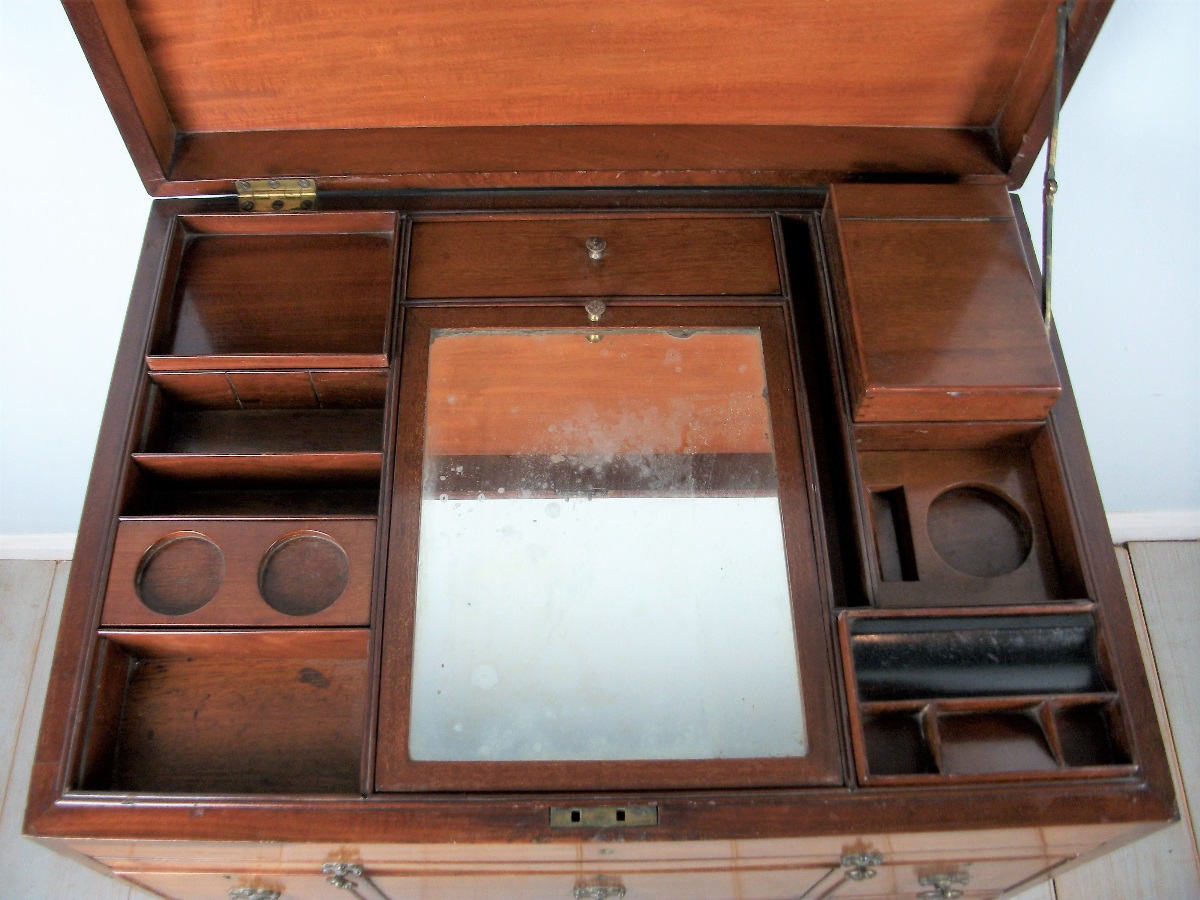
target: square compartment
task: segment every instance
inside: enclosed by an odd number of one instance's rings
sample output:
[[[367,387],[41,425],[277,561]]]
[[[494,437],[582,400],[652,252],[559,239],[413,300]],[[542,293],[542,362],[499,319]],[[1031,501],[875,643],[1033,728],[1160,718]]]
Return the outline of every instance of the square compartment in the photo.
[[[298,366],[319,356],[327,366],[386,366],[395,283],[398,215],[388,212],[331,212],[255,218],[215,215],[180,216],[171,249],[148,363],[153,370]]]
[[[871,777],[933,774],[937,772],[936,764],[926,742],[923,711],[918,709],[864,715],[862,719],[862,730],[866,753],[867,769]]]
[[[1054,711],[1054,721],[1065,765],[1073,767],[1100,767],[1129,765],[1130,759],[1123,733],[1118,705],[1112,702],[1062,705]]]
[[[859,502],[865,575],[875,607],[1021,605],[1086,597],[1068,501],[1052,439],[1044,426],[978,424],[967,426],[858,426],[854,431],[862,493]]]
[[[361,760],[368,691],[367,633],[365,629],[325,632],[101,632],[94,692],[79,772],[79,788],[86,791],[106,791],[195,794],[360,794]]]
[[[1019,709],[998,709],[973,712],[951,712],[939,714],[937,721],[940,749],[940,771],[945,775],[1059,771],[1059,767],[1042,727],[1035,706]]]

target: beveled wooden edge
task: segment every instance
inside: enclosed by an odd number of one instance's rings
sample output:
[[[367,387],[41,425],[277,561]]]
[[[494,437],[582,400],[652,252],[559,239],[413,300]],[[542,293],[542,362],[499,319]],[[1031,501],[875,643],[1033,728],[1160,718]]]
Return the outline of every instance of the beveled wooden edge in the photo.
[[[161,204],[152,204],[132,291],[130,304],[118,350],[83,509],[53,661],[55,676],[49,686],[33,764],[24,830],[36,834],[39,822],[52,812],[68,785],[74,753],[72,744],[84,717],[79,711],[87,702],[80,699],[91,671],[107,570],[105,563],[115,539],[119,498],[127,467],[126,454],[133,441],[132,431],[137,414],[145,354],[154,323],[154,307],[176,224],[170,209]]]
[[[1100,632],[1112,670],[1113,683],[1118,686],[1131,742],[1130,755],[1139,765],[1149,787],[1172,816],[1178,816],[1173,784],[1125,586],[1112,550],[1113,544],[1056,325],[1050,329],[1050,342],[1063,393],[1048,417],[1048,433],[1054,452],[1061,465],[1061,478],[1075,530],[1082,579],[1088,595],[1097,603],[1097,614],[1104,626]],[[1041,294],[1041,275],[1033,242],[1019,197],[1012,195],[1018,226],[1035,290]]]
[[[391,210],[311,210],[299,215],[247,215],[241,212],[231,213],[218,212],[185,214],[180,216],[180,223],[188,234],[215,236],[230,235],[254,235],[306,234],[315,235],[352,234],[383,234],[395,241],[399,212]]]
[[[234,371],[352,369],[384,369],[387,365],[387,357],[383,354],[257,354],[253,355],[209,355],[199,356],[147,355],[146,362],[148,369],[153,372],[173,373],[206,371],[223,372]]]
[[[178,134],[125,3],[101,2],[94,0],[63,0],[63,6],[146,189],[152,196],[164,192],[167,172],[176,149]]]
[[[266,630],[258,628],[215,628],[211,626],[187,628],[160,627],[134,628],[110,625],[99,630],[100,637],[142,658],[213,657],[229,657],[253,659],[278,658],[364,659],[368,650],[369,632],[365,627],[297,627]]]
[[[1142,779],[1025,782],[1034,792],[1014,792],[1011,784],[961,785],[952,796],[932,796],[927,785],[849,792],[844,788],[765,789],[754,791],[605,792],[527,794],[459,794],[358,797],[329,795],[289,796],[207,796],[73,792],[60,797],[26,823],[26,833],[32,837],[136,840],[211,841],[433,843],[579,843],[582,838],[632,842],[817,837],[834,833],[901,833],[927,831],[930,822],[947,831],[1023,827],[1065,827],[1103,823],[1167,823],[1175,807],[1147,788]],[[549,808],[590,802],[608,805],[655,804],[659,810],[659,826],[585,832],[549,828]]]
[[[782,215],[777,211],[771,215],[779,282],[783,295],[785,324],[792,378],[793,403],[801,437],[800,450],[809,504],[810,539],[816,552],[816,570],[818,591],[826,611],[838,605],[828,545],[818,463],[818,438],[801,356],[798,318],[795,307],[796,299],[788,266]],[[844,751],[850,746],[849,719],[846,695],[840,689],[843,668],[836,627],[826,633],[827,677],[831,690],[836,729],[842,750],[839,761],[842,784],[852,784],[853,765]],[[820,254],[819,225],[816,216],[809,214],[793,214],[790,220],[804,223],[813,253]],[[824,277],[824,264],[814,258],[815,275],[820,282]],[[804,624],[797,615],[794,623],[798,633]],[[824,282],[818,285],[818,292],[824,291]],[[818,302],[824,297],[819,293]]]
[[[1054,33],[1057,4],[1051,4],[1035,43],[1048,60],[1039,66],[1023,66],[1009,100],[995,125],[1000,155],[1007,161],[1008,186],[1015,190],[1024,184],[1049,133],[1053,100],[1052,64],[1056,40]],[[1062,99],[1064,104],[1115,0],[1078,0],[1069,24],[1065,58]],[[1029,105],[1036,101],[1036,110],[1031,119]]]
[[[398,559],[390,560],[387,590],[390,606],[385,615],[381,639],[390,650],[382,659],[375,790],[381,794],[436,790],[475,791],[556,789],[591,792],[619,784],[629,788],[682,789],[702,786],[737,788],[770,786],[841,784],[843,777],[835,706],[831,696],[832,642],[824,610],[829,607],[828,580],[821,577],[812,512],[810,483],[798,411],[802,404],[789,363],[793,344],[785,315],[775,303],[751,307],[698,306],[685,302],[673,316],[630,303],[606,328],[657,327],[667,323],[701,327],[759,327],[770,392],[772,427],[777,452],[780,507],[788,555],[788,574],[809,752],[805,756],[748,759],[565,761],[418,761],[408,757],[408,730],[423,459],[429,338],[433,328],[504,327],[582,328],[586,323],[578,312],[533,306],[416,308],[410,311],[402,364],[400,415],[408,425],[396,455],[391,532],[399,537]],[[383,746],[382,733],[389,734],[389,745]],[[787,465],[799,460],[801,472]]]
[[[919,450],[987,449],[997,447],[1029,447],[1045,429],[1045,420],[1032,421],[1016,420],[989,420],[969,422],[881,422],[855,423],[852,428],[853,443],[859,452],[906,450]]]
[[[382,459],[376,522],[390,525],[393,490],[393,477],[400,420],[399,409],[401,358],[406,317],[405,307],[412,228],[411,216],[399,214],[394,221],[393,256],[394,265],[392,302],[389,309],[385,348],[389,362],[384,407]],[[377,527],[370,616],[370,640],[367,657],[368,673],[362,754],[360,765],[360,791],[365,797],[374,784],[381,670],[383,649],[383,623],[389,547],[391,535],[391,527]]]
[[[534,125],[526,126],[434,127],[181,134],[164,184],[146,187],[157,196],[230,193],[235,178],[277,175],[313,175],[319,190],[427,189],[618,186],[817,185],[872,177],[952,180],[967,176],[1004,179],[993,130],[976,128],[894,128],[861,126],[675,125]]]

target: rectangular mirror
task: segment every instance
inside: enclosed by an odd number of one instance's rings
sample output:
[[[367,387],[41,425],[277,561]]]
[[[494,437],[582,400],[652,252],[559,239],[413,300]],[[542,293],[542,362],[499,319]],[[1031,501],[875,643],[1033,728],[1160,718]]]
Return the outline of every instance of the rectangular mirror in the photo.
[[[429,356],[409,750],[416,760],[586,760],[803,756],[807,751],[760,335],[756,329],[488,330],[432,332]]]
[[[453,320],[408,334],[404,375],[409,405],[421,410],[422,428],[402,437],[404,524],[392,532],[415,548],[415,581],[405,577],[406,657],[395,692],[389,690],[387,645],[381,735],[405,744],[381,746],[381,770],[392,756],[409,772],[494,764],[507,771],[517,764],[702,763],[709,766],[760,760],[803,761],[811,754],[803,669],[824,665],[806,657],[805,643],[823,648],[823,617],[809,625],[819,640],[798,641],[793,589],[799,568],[807,600],[818,594],[807,517],[802,516],[808,546],[788,542],[776,446],[788,447],[787,482],[797,484],[798,445],[792,380],[769,375],[762,324],[726,309],[712,324],[650,325],[660,315],[626,316],[631,324],[563,327],[464,327]],[[456,319],[450,311],[418,310],[413,317]],[[781,420],[790,433],[781,443],[774,432]]]

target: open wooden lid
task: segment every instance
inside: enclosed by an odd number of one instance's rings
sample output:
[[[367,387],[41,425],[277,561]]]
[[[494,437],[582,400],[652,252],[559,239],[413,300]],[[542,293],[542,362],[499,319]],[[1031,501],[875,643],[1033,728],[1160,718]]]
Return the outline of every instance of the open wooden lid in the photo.
[[[155,196],[232,193],[235,178],[312,175],[321,189],[670,185],[801,185],[862,178],[984,177],[1017,185],[1024,180],[1048,130],[1058,0],[704,0],[686,4],[655,0],[394,3],[382,0],[63,0],[147,189]],[[1078,0],[1071,18],[1066,73],[1069,88],[1113,0]]]

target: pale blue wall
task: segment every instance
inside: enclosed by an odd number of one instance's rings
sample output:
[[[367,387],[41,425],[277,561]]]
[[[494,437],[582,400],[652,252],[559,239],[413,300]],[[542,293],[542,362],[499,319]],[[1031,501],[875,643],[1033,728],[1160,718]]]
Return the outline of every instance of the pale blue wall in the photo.
[[[1055,205],[1053,285],[1056,318],[1107,511],[1200,510],[1200,3],[1196,0],[1117,0],[1062,113],[1057,171],[1060,188]],[[1040,249],[1042,156],[1020,194]]]
[[[1200,510],[1200,76],[1196,59],[1200,41],[1200,4],[1193,0],[1119,0],[1064,111],[1056,240],[1056,287],[1058,319],[1106,505],[1110,511]],[[0,104],[7,127],[0,146],[6,212],[0,223],[0,534],[75,531],[122,319],[149,203],[59,4],[45,0],[1,0],[0,5]],[[1024,194],[1035,230],[1040,176],[1036,172]]]

